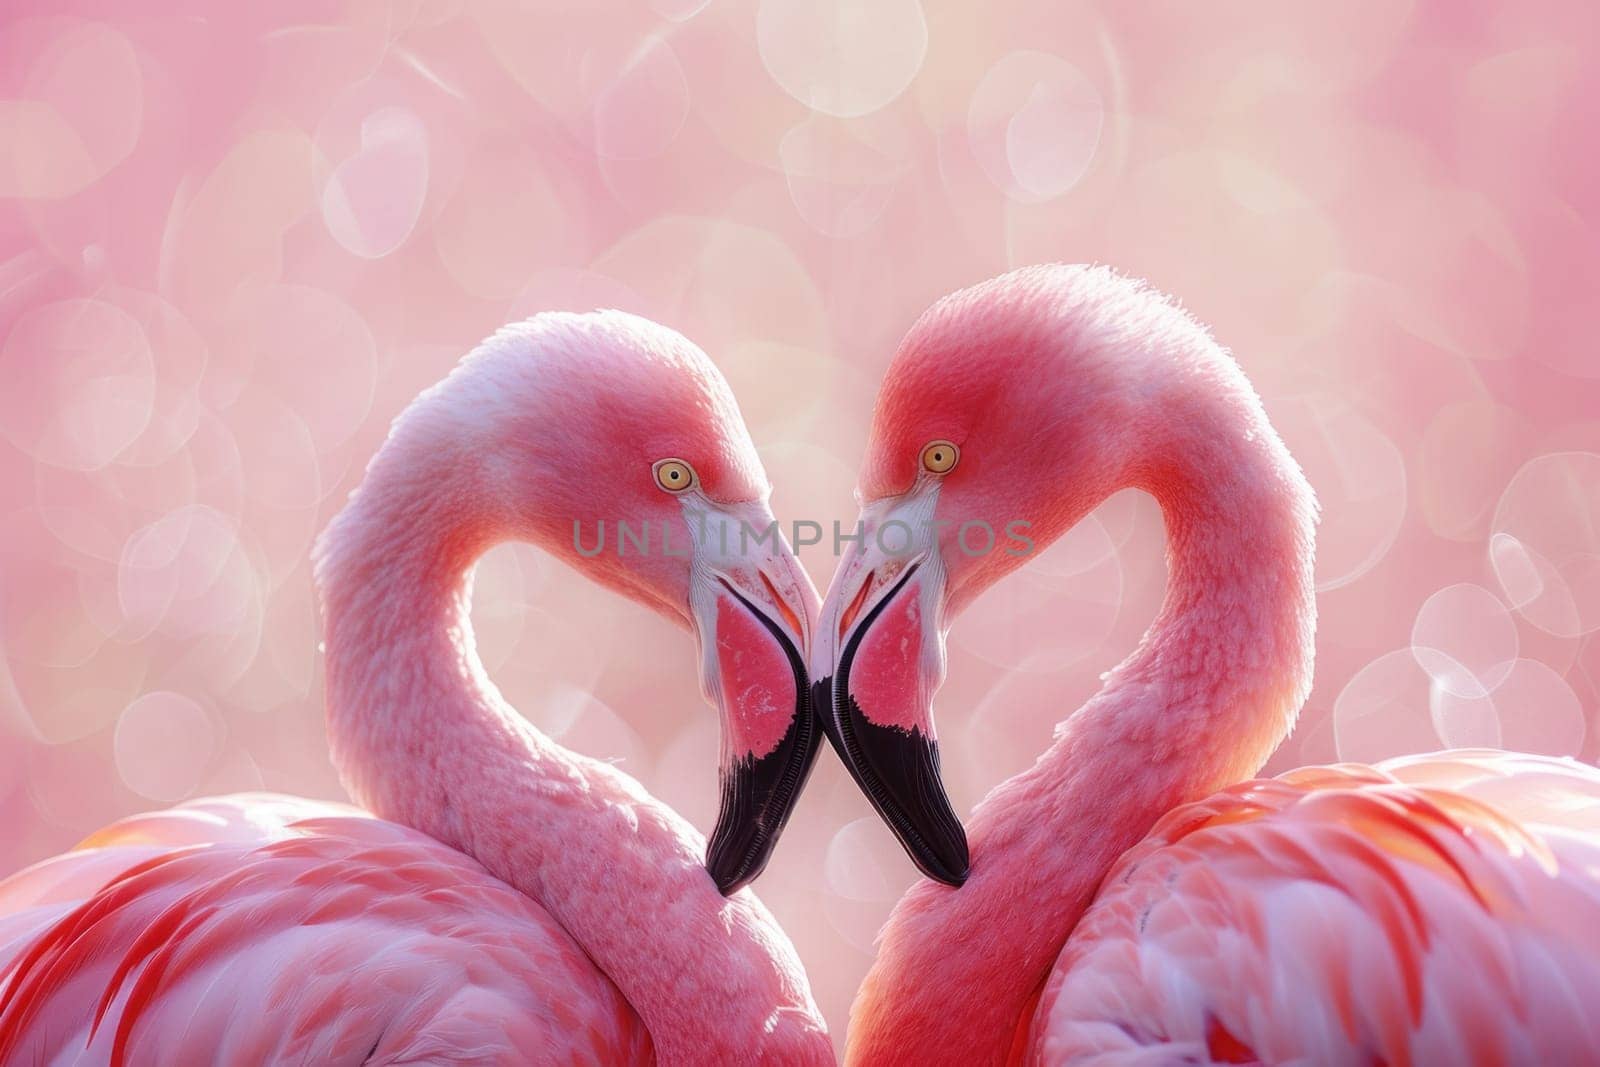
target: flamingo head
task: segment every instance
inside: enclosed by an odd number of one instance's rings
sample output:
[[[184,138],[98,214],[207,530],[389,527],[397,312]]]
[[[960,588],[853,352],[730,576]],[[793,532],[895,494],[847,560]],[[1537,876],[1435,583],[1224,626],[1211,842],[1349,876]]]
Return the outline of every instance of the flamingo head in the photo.
[[[818,595],[779,532],[768,503],[770,488],[730,389],[710,358],[680,334],[636,316],[610,311],[587,314],[548,313],[503,330],[468,357],[451,377],[419,400],[409,455],[470,469],[496,512],[485,521],[493,534],[533,541],[598,581],[692,629],[697,638],[702,691],[722,717],[721,809],[705,862],[720,891],[731,893],[761,873],[810,771],[820,741],[804,668]]]
[[[1044,266],[1019,271],[949,296],[932,307],[903,339],[880,389],[857,493],[862,506],[856,539],[840,561],[818,618],[811,662],[819,712],[841,758],[919,868],[933,879],[960,886],[969,872],[967,839],[940,780],[931,703],[946,671],[945,633],[952,618],[979,593],[1064,532],[1130,478],[1132,458],[1145,456],[1150,399],[1141,340],[1131,332],[1108,346],[1104,308],[1140,290],[1106,270]]]

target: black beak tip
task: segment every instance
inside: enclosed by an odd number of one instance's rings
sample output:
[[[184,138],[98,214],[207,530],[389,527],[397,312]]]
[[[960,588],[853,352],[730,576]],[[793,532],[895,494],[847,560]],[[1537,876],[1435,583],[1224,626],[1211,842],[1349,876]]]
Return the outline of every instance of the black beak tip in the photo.
[[[714,838],[708,846],[705,867],[722,896],[730,896],[755,880],[765,868],[771,853],[770,845],[764,843],[752,849],[752,842],[743,842],[741,847],[733,843],[730,836],[722,835]]]
[[[707,844],[705,867],[723,896],[730,895],[756,879],[765,870],[818,752],[819,739],[808,707],[796,715],[796,722],[778,751],[761,760],[739,760],[723,774],[720,816]]]
[[[954,811],[940,779],[938,746],[920,731],[875,725],[864,716],[851,695],[835,702],[831,690],[821,690],[813,699],[823,714],[828,734],[845,765],[921,873],[945,885],[960,888],[970,876],[970,851],[964,828]]]
[[[968,845],[965,835],[958,825],[955,835],[942,839],[936,846],[931,846],[928,852],[913,857],[914,861],[923,874],[936,881],[954,888],[959,888],[964,885],[970,874],[970,861]]]

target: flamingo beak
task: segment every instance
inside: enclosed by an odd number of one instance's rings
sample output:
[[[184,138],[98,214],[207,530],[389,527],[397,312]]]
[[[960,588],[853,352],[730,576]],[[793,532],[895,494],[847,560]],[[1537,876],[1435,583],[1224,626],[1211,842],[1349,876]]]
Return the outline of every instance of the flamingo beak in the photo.
[[[696,562],[691,599],[702,649],[702,677],[708,699],[721,709],[723,724],[719,815],[708,844],[705,866],[722,894],[729,895],[753,881],[764,869],[814,765],[821,739],[805,665],[818,598],[813,585],[778,534],[767,543]]]
[[[938,747],[932,721],[932,697],[944,675],[944,634],[939,624],[946,576],[937,545],[925,542],[902,553],[889,552],[874,532],[896,522],[896,511],[873,517],[867,510],[858,529],[865,535],[840,562],[821,609],[812,654],[813,699],[827,735],[852,776],[919,869],[930,878],[959,887],[969,874],[969,851],[964,829],[954,812],[940,778]],[[910,529],[917,501],[908,501],[898,518]]]

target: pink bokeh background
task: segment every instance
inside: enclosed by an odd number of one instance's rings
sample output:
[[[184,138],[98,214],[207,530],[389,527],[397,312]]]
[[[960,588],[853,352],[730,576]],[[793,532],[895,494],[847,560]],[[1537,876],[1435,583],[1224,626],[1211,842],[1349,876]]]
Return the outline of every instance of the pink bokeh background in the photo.
[[[1177,295],[1236,352],[1322,499],[1317,688],[1273,768],[1477,743],[1595,758],[1600,742],[1600,343],[1592,316],[1600,287],[1599,9],[1589,3],[942,3],[931,0],[661,0],[638,2],[87,3],[6,5],[0,27],[0,874],[62,849],[114,817],[206,793],[262,788],[341,798],[325,749],[308,549],[405,403],[497,324],[544,309],[624,306],[685,331],[731,379],[774,483],[780,518],[851,522],[853,475],[880,371],[915,314],[942,293],[1027,262],[1106,261]],[[698,696],[690,637],[521,546],[485,559],[473,608],[483,660],[513,705],[566,745],[614,759],[706,830],[715,812],[716,723]],[[1151,620],[1165,585],[1160,516],[1146,498],[1123,495],[976,605],[951,634],[950,677],[938,703],[946,772],[959,811],[1026,764]],[[794,937],[837,1035],[881,922],[913,870],[828,753],[758,891]],[[801,552],[820,588],[834,564],[827,545]]]

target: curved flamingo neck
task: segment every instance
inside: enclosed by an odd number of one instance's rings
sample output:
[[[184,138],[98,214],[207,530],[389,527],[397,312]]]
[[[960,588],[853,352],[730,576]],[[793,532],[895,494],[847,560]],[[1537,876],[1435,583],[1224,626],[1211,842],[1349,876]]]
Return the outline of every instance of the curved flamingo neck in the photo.
[[[489,492],[474,484],[471,466],[434,450],[400,447],[393,438],[374,462],[362,487],[325,536],[316,572],[325,611],[328,729],[333,760],[351,796],[378,816],[408,825],[464,852],[545,908],[613,981],[644,1020],[661,1063],[733,1059],[800,1030],[821,1030],[798,960],[765,908],[748,892],[723,899],[702,867],[703,840],[678,815],[613,766],[569,751],[534,728],[507,704],[481,668],[468,616],[472,568],[485,550],[515,532],[492,516]]]
[[[1253,392],[1243,389],[1195,389],[1161,401],[1162,430],[1146,434],[1146,450],[1127,482],[1154,495],[1168,529],[1169,583],[1164,605],[1134,653],[1111,673],[1101,691],[1061,723],[1051,746],[1032,767],[998,786],[977,808],[968,826],[973,858],[971,878],[961,890],[922,881],[901,901],[885,933],[877,962],[856,1002],[850,1044],[853,1062],[917,1062],[915,1054],[885,1058],[887,1048],[957,1051],[953,1062],[1000,1062],[1024,1041],[1034,1004],[1063,944],[1116,859],[1140,840],[1167,810],[1255,774],[1288,732],[1309,689],[1315,614],[1312,566],[1315,506],[1309,487],[1267,421]]]

